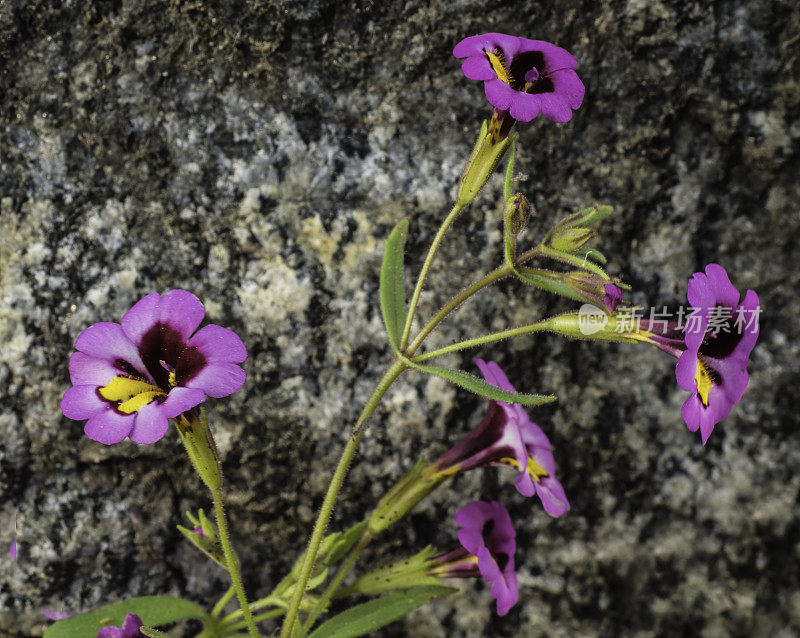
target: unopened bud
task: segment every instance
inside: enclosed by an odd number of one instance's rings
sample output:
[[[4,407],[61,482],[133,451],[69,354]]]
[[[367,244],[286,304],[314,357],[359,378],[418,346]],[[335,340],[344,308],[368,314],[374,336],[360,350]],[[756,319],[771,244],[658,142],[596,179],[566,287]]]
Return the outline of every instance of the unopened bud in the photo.
[[[515,236],[519,234],[526,226],[530,217],[531,211],[531,204],[524,195],[518,193],[506,200],[504,215],[507,223],[507,227],[510,233]]]
[[[555,250],[568,253],[572,253],[579,249],[597,235],[592,229],[578,227],[576,228],[567,228],[555,229],[548,241],[548,245]]]

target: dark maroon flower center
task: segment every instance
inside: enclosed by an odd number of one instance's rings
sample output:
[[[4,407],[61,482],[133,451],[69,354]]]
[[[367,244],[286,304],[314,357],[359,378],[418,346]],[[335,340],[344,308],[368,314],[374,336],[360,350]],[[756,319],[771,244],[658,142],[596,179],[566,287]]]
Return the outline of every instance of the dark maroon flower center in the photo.
[[[532,94],[549,93],[554,91],[554,86],[552,80],[544,75],[545,61],[543,53],[539,51],[530,51],[516,54],[509,65],[509,70],[512,81],[511,87],[517,90]]]
[[[144,335],[139,347],[139,353],[147,370],[160,388],[167,392],[174,386],[183,386],[198,374],[206,363],[205,357],[196,347],[186,345],[179,331],[169,325],[159,321]],[[170,379],[170,374],[174,374],[174,378]]]

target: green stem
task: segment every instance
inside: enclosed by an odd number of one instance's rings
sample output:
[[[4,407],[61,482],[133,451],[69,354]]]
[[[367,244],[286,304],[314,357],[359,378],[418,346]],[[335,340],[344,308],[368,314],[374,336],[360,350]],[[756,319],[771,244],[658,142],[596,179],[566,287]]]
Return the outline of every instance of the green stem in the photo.
[[[211,615],[212,617],[216,618],[220,615],[224,608],[233,596],[235,591],[232,585],[217,603],[212,610]]]
[[[507,330],[460,342],[435,350],[417,356],[412,359],[416,363],[420,363],[429,359],[462,350],[524,334],[539,332],[550,328],[550,319],[546,319],[539,322],[516,328]]]
[[[255,616],[253,620],[257,623],[262,621],[282,615],[286,611],[283,609],[274,609]],[[229,633],[237,630],[242,629],[246,626],[244,621],[240,621],[224,629],[223,637]]]
[[[223,551],[232,581],[232,585],[236,592],[244,617],[246,625],[252,638],[258,638],[258,634],[253,619],[247,600],[229,538],[222,497],[221,488],[211,490],[212,494],[218,530]]]
[[[420,295],[432,262],[445,234],[449,227],[466,204],[462,204],[456,203],[442,224],[433,240],[419,274],[417,282],[412,297],[400,344],[400,350],[404,349],[407,342],[418,303]]]
[[[467,299],[485,287],[506,276],[512,274],[512,269],[506,263],[499,267],[479,280],[475,282],[454,297],[441,309],[434,316],[421,330],[414,340],[408,347],[405,352],[408,357],[412,356],[432,330],[448,315]]]
[[[346,576],[354,566],[361,554],[373,537],[368,528],[362,535],[358,542],[350,551],[347,557],[326,589],[321,597],[314,606],[301,630],[300,636],[306,636],[313,626],[320,614],[324,612],[328,604]]]
[[[384,375],[369,398],[358,419],[338,463],[314,526],[307,551],[295,586],[293,595],[280,634],[280,638],[287,638],[291,635],[306,586],[312,572],[317,553],[328,523],[335,501],[356,450],[365,430],[364,423],[374,412],[381,399],[392,383],[408,366],[397,358]]]
[[[260,609],[267,606],[275,606],[285,610],[286,606],[284,602],[274,597],[274,592],[270,596],[255,601],[249,604],[251,612],[255,613]],[[241,609],[237,609],[221,619],[223,625],[232,623],[242,617],[243,613]]]

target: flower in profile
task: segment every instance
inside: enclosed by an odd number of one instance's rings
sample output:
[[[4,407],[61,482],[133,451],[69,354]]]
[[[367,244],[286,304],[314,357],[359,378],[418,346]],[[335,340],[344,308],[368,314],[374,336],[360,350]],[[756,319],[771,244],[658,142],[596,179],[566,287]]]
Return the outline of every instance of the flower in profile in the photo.
[[[758,313],[760,309],[758,295],[752,290],[748,290],[743,299],[731,282],[724,268],[716,264],[708,264],[704,273],[695,273],[688,284],[688,299],[695,310],[687,323],[684,338],[686,349],[681,355],[676,366],[676,378],[681,388],[692,393],[683,405],[682,415],[690,432],[700,429],[703,445],[707,441],[715,425],[729,414],[733,406],[740,401],[749,382],[747,370],[748,359],[759,335]]]
[[[456,513],[455,521],[461,528],[457,534],[462,548],[432,559],[430,574],[442,578],[456,578],[481,577],[488,582],[492,582],[490,592],[497,602],[497,613],[504,616],[518,600],[518,584],[514,564],[514,556],[516,548],[515,533],[510,516],[504,506],[498,502],[475,501],[467,504]]]
[[[733,286],[725,269],[717,264],[708,264],[703,272],[695,273],[688,283],[687,297],[694,310],[685,323],[672,321],[640,320],[637,331],[630,336],[652,343],[662,350],[678,358],[675,376],[680,387],[691,394],[682,407],[682,417],[691,432],[700,431],[704,446],[716,424],[726,417],[742,397],[749,381],[747,367],[750,354],[758,338],[760,309],[758,295],[752,290],[748,290],[743,298],[737,288]]]
[[[113,626],[107,626],[99,630],[97,634],[97,638],[138,638],[144,635],[139,630],[144,625],[139,616],[128,612],[121,627]]]
[[[585,88],[575,71],[578,62],[569,52],[548,42],[496,33],[488,33],[467,37],[457,44],[453,51],[454,57],[465,58],[462,64],[462,72],[468,79],[483,81],[487,99],[499,111],[508,111],[512,119],[529,122],[541,113],[547,118],[556,122],[568,122],[572,116],[572,111],[580,107],[584,98]]]
[[[530,497],[536,494],[540,499],[546,512],[551,516],[558,517],[565,513],[570,507],[562,486],[555,476],[555,463],[549,439],[537,424],[532,422],[521,405],[490,401],[486,414],[477,427],[434,463],[440,475],[448,475],[490,465],[504,465],[516,469],[519,473],[515,481],[516,488],[523,496]],[[497,363],[477,359],[476,363],[488,383],[506,391],[517,393]]]
[[[76,340],[76,352],[71,356],[69,366],[72,387],[63,396],[60,407],[66,417],[78,420],[88,419],[84,429],[89,438],[108,445],[119,442],[128,437],[134,442],[148,444],[161,440],[168,428],[168,420],[190,410],[205,400],[206,395],[216,398],[227,396],[238,390],[245,382],[245,371],[238,365],[246,359],[247,351],[240,338],[231,330],[211,324],[195,332],[204,316],[203,304],[192,294],[184,290],[173,290],[161,295],[153,293],[140,300],[123,317],[120,324],[109,322],[96,323],[82,332]]]

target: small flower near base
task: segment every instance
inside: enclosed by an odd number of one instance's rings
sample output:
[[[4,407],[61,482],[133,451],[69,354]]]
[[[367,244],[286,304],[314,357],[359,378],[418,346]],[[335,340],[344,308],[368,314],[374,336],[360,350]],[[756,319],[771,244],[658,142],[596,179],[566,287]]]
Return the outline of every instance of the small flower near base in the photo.
[[[497,33],[486,33],[465,38],[454,47],[453,55],[458,58],[466,58],[462,63],[462,72],[470,80],[483,81],[487,100],[498,110],[505,111],[515,120],[529,122],[540,114],[555,122],[567,122],[581,105],[585,94],[585,88],[575,71],[578,62],[568,51],[547,42]]]
[[[497,601],[497,613],[503,617],[518,600],[518,584],[514,564],[514,556],[516,548],[515,533],[511,519],[505,507],[498,502],[474,501],[459,510],[454,519],[461,528],[457,534],[462,548],[433,559],[429,573],[440,578],[458,578],[481,577],[488,582],[492,582],[490,593]]]
[[[206,395],[217,398],[226,396],[238,390],[244,384],[245,372],[238,364],[246,359],[247,351],[240,338],[231,330],[211,324],[195,332],[204,316],[203,304],[192,294],[184,290],[173,290],[163,295],[154,292],[140,300],[123,317],[121,323],[101,322],[89,327],[79,335],[69,365],[72,386],[63,396],[60,407],[66,417],[78,420],[88,419],[84,429],[89,438],[105,444],[117,443],[128,437],[134,442],[148,444],[161,440],[168,428],[168,420],[190,410],[205,400]]]
[[[555,478],[555,464],[549,440],[542,430],[530,420],[521,405],[491,401],[486,414],[478,427],[460,441],[434,463],[440,474],[453,474],[491,465],[504,465],[516,469],[519,473],[515,482],[516,489],[523,495],[529,497],[535,494],[540,498],[546,512],[556,518],[569,510],[569,503],[560,482]],[[496,362],[475,361],[487,382],[501,389],[511,392],[517,392]]]
[[[97,634],[97,638],[138,638],[143,635],[139,630],[144,624],[138,615],[128,613],[121,627],[113,626],[108,626],[99,630]]]

